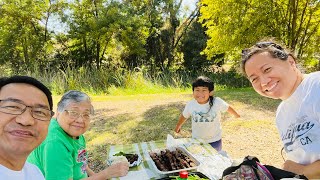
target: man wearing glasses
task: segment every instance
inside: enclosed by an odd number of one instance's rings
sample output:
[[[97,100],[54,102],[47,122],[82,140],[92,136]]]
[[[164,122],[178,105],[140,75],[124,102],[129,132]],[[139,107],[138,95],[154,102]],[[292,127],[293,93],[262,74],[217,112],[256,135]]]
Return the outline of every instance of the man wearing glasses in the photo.
[[[12,77],[0,79],[0,179],[35,180],[44,179],[44,178],[40,170],[35,166],[26,162],[28,156],[46,137],[50,120],[54,113],[52,110],[52,96],[50,91],[47,87],[37,80],[31,77],[25,76],[12,76]]]

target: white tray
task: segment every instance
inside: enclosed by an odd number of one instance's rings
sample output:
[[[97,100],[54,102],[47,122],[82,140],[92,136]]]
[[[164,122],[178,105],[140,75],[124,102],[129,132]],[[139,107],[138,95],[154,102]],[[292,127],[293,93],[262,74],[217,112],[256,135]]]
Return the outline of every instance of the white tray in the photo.
[[[154,170],[159,174],[170,174],[178,172],[185,170],[187,171],[190,170],[197,169],[200,164],[200,162],[196,159],[194,157],[189,151],[182,147],[175,147],[175,149],[177,149],[181,150],[184,153],[188,156],[189,156],[191,160],[195,163],[195,166],[193,167],[185,168],[176,170],[168,171],[162,171],[158,169],[155,163],[152,158],[151,158],[149,153],[151,152],[153,153],[157,153],[157,154],[162,150],[166,150],[164,149],[158,149],[151,151],[150,151],[147,153],[149,157],[148,158],[150,162],[150,164],[152,164]],[[173,149],[169,149],[170,151],[175,150]]]

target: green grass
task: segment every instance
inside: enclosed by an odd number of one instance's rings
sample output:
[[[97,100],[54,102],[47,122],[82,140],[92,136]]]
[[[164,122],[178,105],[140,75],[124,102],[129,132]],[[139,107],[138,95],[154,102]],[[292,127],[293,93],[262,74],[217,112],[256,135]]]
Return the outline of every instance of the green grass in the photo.
[[[106,143],[110,144],[131,143],[154,140],[159,140],[165,138],[168,133],[172,134],[178,118],[186,102],[192,98],[191,92],[182,92],[181,94],[175,93],[171,94],[167,93],[157,94],[127,95],[123,96],[119,95],[113,96],[92,96],[93,102],[96,103],[107,103],[112,108],[101,107],[96,110],[96,114],[90,128],[86,134],[87,140],[89,145],[100,145]],[[234,105],[232,106],[237,110],[242,108],[241,106],[245,105],[247,111],[275,111],[280,101],[262,97],[253,91],[252,88],[244,88],[242,89],[229,89],[217,91],[215,95],[222,98],[227,102]],[[169,102],[166,104],[153,106],[149,104],[155,101],[161,101],[167,99],[173,99],[176,98],[175,102]],[[122,103],[124,102],[131,102],[126,106],[112,106],[112,104]],[[117,111],[122,108],[128,108],[128,111],[123,113]],[[185,132],[190,131],[190,123],[187,122]],[[116,111],[110,116],[109,112]],[[257,121],[251,123],[260,123],[258,118]],[[261,123],[265,119],[260,119]],[[226,117],[231,115],[225,114]],[[234,126],[238,125],[236,122]],[[251,126],[250,123],[246,125]],[[58,97],[53,98],[57,99]]]
[[[96,109],[96,113],[91,123],[91,126],[85,134],[87,140],[89,152],[91,152],[91,161],[103,163],[106,158],[108,146],[116,144],[129,144],[146,141],[158,140],[162,140],[166,138],[167,134],[171,134],[177,137],[191,137],[191,122],[187,121],[183,126],[181,134],[175,134],[173,130],[177,122],[179,116],[184,107],[186,102],[192,99],[192,90],[172,93],[148,94],[130,95],[96,96],[92,96],[93,102]],[[274,113],[280,101],[262,97],[252,90],[252,88],[240,88],[238,89],[221,89],[216,92],[216,96],[220,97],[233,106],[242,116],[247,121],[229,121],[233,118],[228,114],[223,114],[223,121],[226,121],[225,127],[229,129],[236,129],[240,128],[253,129],[258,126],[264,128],[266,128],[272,124],[270,120],[270,114]]]
[[[176,93],[180,93],[188,91],[190,89],[182,88],[170,88],[157,85],[152,85],[148,86],[144,86],[131,88],[130,89],[126,88],[118,88],[114,86],[110,87],[108,90],[109,94],[115,96],[125,96],[130,95],[149,94],[157,94]]]
[[[90,154],[91,165],[94,169],[99,170],[104,166],[108,147],[114,144],[128,144],[145,141],[158,140],[162,140],[166,138],[167,134],[171,134],[177,137],[191,137],[191,122],[188,121],[184,124],[180,134],[175,134],[173,130],[177,122],[179,116],[184,107],[186,102],[192,99],[192,95],[191,82],[199,75],[184,73],[177,74],[169,72],[152,75],[145,72],[136,72],[119,70],[115,71],[103,70],[92,70],[84,68],[76,69],[67,68],[65,71],[49,72],[43,72],[35,71],[35,73],[28,72],[20,75],[29,75],[34,77],[45,83],[52,91],[55,96],[53,97],[54,109],[56,109],[56,105],[60,99],[62,94],[69,90],[79,90],[88,93],[92,98],[96,113],[91,123],[91,126],[85,134]],[[236,88],[248,86],[248,81],[244,78],[231,71],[224,74],[198,74],[209,76],[215,83],[215,95],[220,97],[230,104],[241,114],[242,118],[246,120],[245,124],[241,121],[233,121],[232,117],[228,114],[223,114],[222,121],[227,122],[223,125],[228,128],[225,132],[237,130],[240,127],[246,129],[253,129],[262,125],[266,126],[270,126],[270,116],[273,116],[279,101],[269,99],[262,97],[254,92],[252,88]]]
[[[273,100],[269,98],[263,97],[254,91],[253,88],[239,88],[235,89],[227,89],[219,91],[217,91],[216,95],[218,96],[222,96],[227,102],[234,101],[240,102],[246,104],[255,109],[274,111],[280,102],[280,100]]]

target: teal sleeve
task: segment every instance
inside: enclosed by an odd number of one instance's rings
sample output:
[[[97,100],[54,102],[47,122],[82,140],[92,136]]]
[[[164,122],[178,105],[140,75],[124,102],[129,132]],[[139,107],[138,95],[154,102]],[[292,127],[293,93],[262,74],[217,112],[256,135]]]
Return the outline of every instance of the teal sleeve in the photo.
[[[71,151],[69,151],[62,141],[51,141],[46,143],[43,150],[43,167],[44,173],[46,180],[64,180],[73,179],[73,158],[74,158]]]

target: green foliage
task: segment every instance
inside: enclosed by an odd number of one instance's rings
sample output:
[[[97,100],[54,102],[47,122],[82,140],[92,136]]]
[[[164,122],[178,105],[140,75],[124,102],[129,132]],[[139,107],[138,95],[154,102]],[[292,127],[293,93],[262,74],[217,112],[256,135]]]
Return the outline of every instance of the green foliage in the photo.
[[[240,87],[246,87],[250,86],[248,80],[236,73],[236,71],[232,70],[228,72],[212,73],[207,73],[191,74],[187,72],[180,71],[179,73],[166,71],[166,73],[150,74],[139,70],[133,71],[120,70],[116,71],[112,70],[102,70],[91,68],[82,67],[78,69],[67,67],[67,69],[55,71],[41,71],[38,69],[33,69],[30,71],[21,72],[18,74],[32,76],[38,79],[48,86],[54,94],[59,95],[64,93],[69,90],[74,90],[74,89],[83,91],[93,95],[103,95],[107,94],[116,95],[126,95],[149,94],[174,93],[188,91],[191,89],[191,84],[196,77],[201,75],[205,75],[211,78],[215,83],[216,89],[220,89]],[[2,76],[9,76],[17,73],[8,71],[2,71]],[[6,69],[6,66],[0,66],[0,69]]]
[[[28,0],[18,1],[2,0],[0,8],[0,63],[8,65],[14,73],[27,68],[32,69],[36,67],[45,67],[49,60],[48,56],[52,51],[51,33],[47,31],[48,20],[53,13],[52,10],[58,12],[59,3],[52,4],[48,1],[36,1]]]
[[[200,22],[193,22],[192,18],[197,19],[197,8],[189,19],[180,19],[181,1],[164,0],[156,1],[147,0],[143,1],[111,1],[107,0],[91,1],[34,1],[28,0],[18,1],[2,0],[0,10],[0,62],[3,74],[33,74],[43,79],[50,77],[47,81],[58,94],[70,89],[78,88],[95,93],[110,93],[113,88],[133,89],[137,91],[140,86],[150,90],[142,92],[156,92],[155,89],[185,87],[198,75],[205,74],[213,77],[220,86],[235,87],[248,86],[246,79],[242,80],[234,71],[228,72],[221,71],[212,65],[221,60],[235,61],[239,59],[241,49],[250,45],[263,37],[272,36],[282,40],[299,55],[308,71],[319,70],[319,28],[320,20],[319,1],[295,0],[286,1],[282,0],[271,1],[261,0],[220,0],[214,1],[206,0],[202,1]],[[49,19],[54,16],[68,26],[64,33],[58,35],[48,30]],[[80,81],[85,85],[79,85]]]
[[[291,1],[281,0],[272,1],[264,0],[218,0],[214,1],[208,0],[202,0],[201,15],[200,19],[204,26],[208,28],[207,32],[209,39],[204,53],[211,57],[217,54],[226,52],[229,58],[237,59],[240,55],[240,50],[253,44],[259,40],[266,37],[274,37],[283,41],[284,44],[297,53],[298,57],[305,59],[315,56],[320,49],[319,43],[320,5],[320,1],[300,0],[289,0]]]
[[[196,21],[192,23],[191,27],[187,33],[187,34],[183,39],[181,43],[182,43],[181,49],[184,55],[184,67],[188,70],[189,70],[193,72],[204,70],[202,68],[209,66],[213,64],[213,62],[208,60],[206,56],[201,54],[201,53],[205,48],[207,40],[207,37],[205,33],[205,30],[200,23]]]
[[[160,77],[168,71],[182,71],[195,75],[199,72],[214,72],[212,65],[225,60],[229,62],[239,59],[240,49],[249,46],[263,37],[272,36],[282,40],[288,46],[296,52],[308,71],[319,70],[319,25],[320,20],[319,1],[301,0],[279,0],[273,1],[261,0],[219,0],[215,1],[207,0],[202,0],[198,7],[187,17],[183,13],[181,5],[182,0],[146,0],[142,1],[134,0],[115,1],[111,0],[97,0],[69,1],[65,0],[53,1],[40,1],[24,0],[18,1],[2,0],[0,7],[0,64],[8,68],[7,73],[35,73],[53,71],[63,73],[68,67],[74,71],[80,71],[81,67],[114,72],[118,70],[133,71],[137,68],[143,69],[143,75],[164,81],[173,81],[178,84],[184,84],[179,77],[172,80]],[[76,87],[77,79],[76,75],[68,76],[69,88]],[[54,21],[55,23],[64,23],[65,29],[49,24]],[[201,11],[200,21],[195,23],[199,15],[199,6]],[[57,92],[65,89],[57,86]],[[118,81],[112,78],[109,82]],[[64,33],[56,33],[60,30]],[[200,27],[201,22],[204,27]]]
[[[241,75],[239,75],[235,69],[231,69],[230,71],[226,72],[220,72],[212,74],[211,74],[207,77],[210,77],[215,83],[216,84],[221,87],[232,88],[246,87],[250,87],[251,85],[247,78]]]

